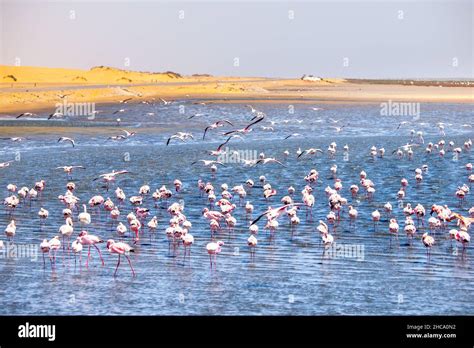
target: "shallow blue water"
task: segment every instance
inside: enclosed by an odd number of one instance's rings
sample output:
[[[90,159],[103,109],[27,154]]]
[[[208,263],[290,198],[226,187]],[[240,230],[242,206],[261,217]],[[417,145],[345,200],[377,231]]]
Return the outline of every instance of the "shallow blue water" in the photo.
[[[2,140],[0,162],[18,158],[11,166],[0,170],[0,187],[5,198],[7,183],[30,187],[40,179],[46,180],[47,186],[41,199],[32,203],[32,207],[20,206],[14,213],[17,225],[16,245],[39,245],[43,238],[52,238],[63,223],[62,207],[56,196],[65,193],[66,176],[57,166],[82,163],[87,169],[74,172],[77,196],[86,202],[94,193],[109,197],[100,182],[91,180],[99,174],[127,168],[132,173],[118,179],[116,184],[123,189],[128,197],[138,194],[138,188],[146,182],[154,190],[164,184],[170,188],[177,177],[185,183],[183,191],[173,196],[170,202],[184,200],[184,213],[193,225],[191,232],[195,238],[190,260],[183,261],[181,248],[177,257],[170,257],[165,232],[169,216],[165,209],[155,208],[150,196],[143,202],[159,219],[159,230],[152,238],[147,230],[131,258],[138,276],[133,279],[124,259],[117,277],[112,277],[117,258],[101,246],[105,261],[103,268],[94,252],[89,269],[75,265],[72,255],[59,253],[56,270],[52,271],[49,263],[44,269],[41,253],[34,262],[28,257],[3,257],[0,261],[0,314],[58,314],[231,315],[254,314],[286,315],[367,314],[474,314],[473,251],[470,246],[465,254],[447,239],[447,230],[435,233],[436,242],[429,260],[420,239],[422,231],[418,231],[413,245],[409,246],[403,232],[404,220],[396,195],[403,177],[409,180],[408,194],[402,203],[423,204],[428,210],[432,203],[444,204],[465,215],[474,202],[471,191],[461,207],[455,195],[456,188],[467,181],[466,163],[474,161],[473,152],[462,152],[456,161],[450,151],[444,157],[424,155],[424,147],[416,148],[413,160],[396,158],[390,152],[409,141],[411,129],[424,131],[425,142],[442,139],[435,123],[446,122],[445,139],[459,146],[474,135],[472,128],[463,125],[474,122],[472,104],[422,104],[420,119],[395,130],[400,121],[413,120],[411,116],[380,116],[380,104],[295,104],[291,114],[287,104],[255,104],[257,108],[267,114],[267,120],[258,124],[244,140],[231,139],[229,149],[263,152],[284,161],[286,168],[274,164],[249,168],[236,163],[220,167],[215,177],[203,166],[189,164],[196,160],[209,158],[204,151],[214,149],[226,138],[219,134],[231,126],[212,131],[203,142],[201,139],[204,126],[223,117],[229,120],[239,129],[253,116],[243,104],[210,104],[205,106],[178,102],[170,106],[128,105],[120,127],[115,125],[114,105],[96,107],[102,111],[93,122],[81,117],[50,123],[40,120],[0,121],[1,125],[16,128],[0,128],[1,136],[21,135],[29,138],[20,144]],[[296,188],[296,201],[306,183],[303,178],[313,167],[319,171],[320,179],[314,190],[316,201],[311,222],[300,210],[301,224],[291,233],[286,216],[280,218],[280,227],[272,239],[261,221],[255,258],[251,259],[246,243],[249,233],[244,208],[239,206],[235,213],[238,223],[232,235],[225,230],[217,235],[225,244],[217,262],[217,270],[211,271],[205,246],[211,239],[208,223],[201,215],[202,208],[208,205],[206,198],[200,196],[196,183],[199,178],[212,182],[217,190],[223,182],[232,187],[263,175],[278,192],[267,204],[259,187],[249,191],[247,198],[255,207],[254,218],[269,205],[277,206],[291,184]],[[343,182],[343,194],[360,213],[355,225],[350,227],[346,209],[341,223],[334,234],[336,244],[363,247],[362,258],[325,254],[315,227],[319,219],[324,219],[329,210],[324,188],[334,182],[329,169],[333,164],[338,164],[338,176]],[[391,202],[401,228],[399,247],[389,239],[387,216],[382,213],[382,221],[375,231],[369,214],[376,209],[382,210],[387,201]],[[351,198],[349,186],[357,183],[362,169],[375,184],[376,194],[370,202],[363,196]],[[104,211],[100,218],[92,211],[92,223],[87,230],[105,239],[117,238]],[[310,158],[295,160],[297,148],[319,147],[325,150],[332,141],[337,141],[338,150],[333,160],[325,154]],[[166,139],[178,129],[194,133],[195,140],[165,146]],[[138,131],[136,136],[124,142],[105,141],[109,135],[119,134],[121,127]],[[386,158],[371,159],[369,149],[372,145],[386,147]],[[422,183],[416,185],[414,169],[424,164],[430,166]],[[76,148],[56,142],[59,135],[73,136],[77,142]],[[37,213],[42,205],[51,214],[41,227]],[[340,134],[333,131],[331,117],[347,125]],[[5,227],[10,219],[3,208],[0,215],[0,226]],[[119,220],[124,222],[131,207],[128,203]],[[344,158],[342,148],[347,143],[350,149],[348,158]],[[274,127],[274,132],[260,130],[261,125]],[[282,140],[294,132],[303,136]],[[75,234],[80,230],[75,213]],[[189,119],[195,112],[208,114]],[[292,152],[289,157],[282,156],[285,150]],[[180,112],[179,105],[184,105],[184,114]],[[112,189],[108,194],[115,199]],[[57,305],[51,306],[52,297]]]

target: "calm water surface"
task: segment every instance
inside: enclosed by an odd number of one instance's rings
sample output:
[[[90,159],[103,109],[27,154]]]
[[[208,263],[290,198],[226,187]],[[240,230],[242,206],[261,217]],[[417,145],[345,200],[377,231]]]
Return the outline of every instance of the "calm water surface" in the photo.
[[[461,126],[474,121],[472,104],[421,104],[421,118],[396,130],[399,121],[412,120],[411,116],[381,117],[379,104],[328,104],[296,105],[294,114],[289,113],[288,104],[263,104],[255,106],[267,114],[267,120],[259,124],[244,140],[234,139],[228,144],[230,149],[258,151],[282,160],[286,166],[270,165],[250,168],[237,164],[227,164],[213,177],[207,167],[189,164],[198,159],[209,159],[204,151],[214,149],[224,138],[219,133],[231,126],[212,131],[205,142],[201,140],[204,126],[222,118],[229,119],[239,129],[253,116],[242,104],[214,104],[205,106],[184,102],[165,107],[158,105],[128,105],[120,127],[115,125],[113,111],[121,107],[110,105],[96,108],[102,111],[94,121],[78,118],[45,122],[41,120],[0,121],[1,137],[17,135],[27,136],[29,140],[19,143],[1,141],[0,161],[21,159],[0,172],[0,187],[5,198],[7,183],[31,187],[40,179],[46,180],[47,187],[41,200],[32,202],[32,207],[20,206],[15,213],[17,225],[16,245],[39,245],[43,238],[54,237],[63,223],[61,212],[63,206],[56,197],[65,192],[66,175],[55,167],[70,164],[83,165],[88,169],[75,171],[76,194],[84,202],[97,193],[115,199],[113,191],[108,194],[95,177],[111,170],[127,169],[133,173],[116,181],[129,197],[138,194],[138,188],[146,182],[154,190],[162,185],[172,188],[173,179],[179,178],[184,184],[183,191],[174,195],[170,201],[185,201],[184,213],[193,225],[191,232],[195,238],[190,260],[184,261],[180,252],[176,258],[169,255],[165,230],[169,217],[165,209],[155,207],[151,196],[144,203],[159,219],[159,229],[153,238],[146,231],[131,258],[138,276],[132,278],[126,262],[122,263],[117,278],[112,277],[118,257],[108,254],[103,244],[104,268],[94,252],[89,269],[75,265],[73,257],[60,253],[55,271],[47,264],[45,269],[41,253],[37,259],[2,256],[0,260],[0,314],[61,315],[259,315],[319,315],[474,314],[473,251],[470,246],[464,255],[446,238],[448,230],[437,232],[434,236],[437,241],[429,261],[420,239],[422,231],[418,231],[413,245],[409,246],[403,232],[404,220],[396,195],[403,177],[409,180],[407,195],[402,204],[445,204],[465,215],[474,202],[472,192],[466,196],[466,201],[460,208],[455,193],[457,187],[467,182],[466,162],[474,162],[473,152],[463,152],[456,161],[450,151],[444,157],[424,155],[424,147],[417,149],[413,160],[395,158],[390,152],[410,140],[410,129],[423,130],[426,142],[442,139],[435,123],[446,122],[446,141],[453,140],[458,147],[474,135],[472,128]],[[304,211],[299,212],[301,223],[292,234],[286,216],[280,218],[280,227],[272,239],[261,221],[255,258],[251,260],[246,241],[249,236],[244,208],[239,206],[234,214],[239,223],[231,235],[224,229],[218,237],[225,242],[216,271],[211,271],[205,246],[210,240],[209,223],[200,215],[207,202],[206,198],[200,196],[196,183],[199,178],[213,183],[217,191],[221,184],[238,185],[250,178],[257,182],[261,174],[279,191],[269,202],[276,207],[290,185],[296,188],[296,200],[305,185],[304,176],[314,167],[320,172],[320,179],[314,190],[316,201],[312,221],[306,219]],[[362,258],[325,255],[315,228],[319,219],[325,219],[328,209],[324,188],[334,182],[329,169],[334,164],[338,164],[338,176],[343,182],[343,193],[360,213],[355,225],[350,227],[345,210],[342,221],[334,235],[337,244],[363,246]],[[374,230],[370,214],[375,209],[382,211],[387,200],[391,202],[401,228],[399,248],[389,242],[387,217],[384,213],[378,228]],[[88,230],[104,239],[117,238],[107,214],[91,211],[93,221]],[[370,202],[363,196],[351,198],[349,186],[357,183],[362,169],[375,184],[376,194]],[[338,143],[338,152],[333,160],[324,155],[297,160],[295,153],[298,148],[320,147],[325,151],[332,140]],[[246,197],[255,207],[254,218],[269,205],[263,198],[261,188],[253,188]],[[179,130],[191,131],[195,137],[194,141],[164,145],[168,136]],[[106,137],[120,133],[121,128],[134,129],[139,134],[124,142],[107,142]],[[422,183],[417,185],[414,180],[414,169],[424,164],[430,166]],[[371,145],[387,149],[386,157],[373,159],[368,155]],[[59,135],[73,136],[77,142],[76,148],[56,142]],[[51,212],[44,226],[40,226],[37,213],[42,206]],[[340,120],[337,125],[348,124],[340,134],[333,131],[331,118]],[[6,227],[10,219],[3,208],[0,214],[0,226]],[[131,207],[128,203],[119,220],[124,222]],[[350,148],[349,156],[345,159],[341,148],[347,143]],[[299,132],[302,136],[283,140],[284,136]],[[273,132],[260,130],[260,125],[274,128]],[[288,159],[283,156],[284,150],[292,152]],[[195,112],[205,114],[188,120]],[[180,113],[179,105],[185,105],[184,114]],[[80,230],[76,222],[75,234]]]

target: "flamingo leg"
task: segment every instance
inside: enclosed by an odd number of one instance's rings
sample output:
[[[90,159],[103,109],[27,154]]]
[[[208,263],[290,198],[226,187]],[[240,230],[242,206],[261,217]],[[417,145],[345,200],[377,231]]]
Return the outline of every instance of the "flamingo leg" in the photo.
[[[121,258],[121,254],[119,254],[118,257],[118,262],[114,273],[114,277],[116,276],[118,269],[118,268],[120,264]]]
[[[131,262],[130,258],[126,255],[125,254],[126,259],[127,259],[131,269],[133,277],[134,276],[136,276],[135,272],[131,263]]]
[[[88,251],[88,256],[86,262],[86,268],[88,268],[88,265],[91,254],[91,247],[89,244]]]
[[[102,256],[100,249],[94,244],[94,246],[97,250],[99,254],[100,258],[102,262],[103,267],[105,264],[103,259]]]

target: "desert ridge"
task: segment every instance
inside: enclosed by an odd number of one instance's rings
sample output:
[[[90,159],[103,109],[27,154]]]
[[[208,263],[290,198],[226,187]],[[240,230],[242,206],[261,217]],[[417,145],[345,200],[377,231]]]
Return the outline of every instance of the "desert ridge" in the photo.
[[[172,72],[157,73],[145,72],[140,72],[103,66],[94,67],[89,70],[41,67],[21,66],[10,66],[0,65],[0,84],[11,83],[17,84],[29,83],[44,84],[42,83],[52,84],[111,84],[134,83],[149,83],[164,82],[182,79],[180,74]]]

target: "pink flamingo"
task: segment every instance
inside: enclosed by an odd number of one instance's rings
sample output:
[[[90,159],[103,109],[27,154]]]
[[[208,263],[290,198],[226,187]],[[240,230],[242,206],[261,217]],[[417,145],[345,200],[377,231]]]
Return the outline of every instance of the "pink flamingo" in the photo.
[[[409,245],[411,246],[412,245],[412,241],[416,232],[416,227],[412,224],[407,224],[404,228],[404,230],[406,234],[409,241]]]
[[[61,245],[60,238],[59,236],[55,236],[48,242],[50,247],[50,260],[52,260],[52,263],[56,264],[56,254]],[[52,252],[53,256],[51,258],[51,254]]]
[[[38,211],[38,216],[40,217],[42,225],[43,223],[44,225],[45,220],[48,218],[49,214],[48,210],[44,209],[45,208],[40,208],[39,213]]]
[[[354,206],[349,206],[349,214],[350,222],[353,226],[355,224],[355,220],[356,220],[358,215],[358,211],[354,208],[352,207]]]
[[[139,240],[139,232],[142,226],[141,222],[137,219],[133,219],[130,223],[130,227],[131,231],[135,233],[134,244],[136,244]]]
[[[70,238],[73,233],[73,223],[72,218],[68,217],[65,222],[65,224],[60,227],[59,230],[60,234],[62,235],[63,241],[63,249],[65,244],[64,242],[67,237],[68,243]]]
[[[80,242],[80,238],[77,238],[76,240],[72,242],[71,247],[72,250],[74,254],[75,262],[75,266],[76,264],[76,255],[79,254],[80,260],[80,265],[82,261],[82,253],[83,247],[81,243]]]
[[[147,223],[148,229],[149,227],[150,233],[151,233],[155,232],[158,226],[158,220],[156,216],[152,216],[154,217]]]
[[[7,237],[10,241],[11,242],[13,242],[13,239],[16,233],[16,228],[15,220],[11,220],[11,221],[7,226],[5,229],[5,233]]]
[[[211,242],[206,245],[206,249],[209,255],[210,259],[210,264],[212,270],[214,263],[214,268],[218,267],[217,266],[217,254],[221,253],[221,248],[224,244],[224,242],[220,241],[216,241],[218,242]]]
[[[121,237],[119,238],[123,238],[123,237],[127,231],[127,229],[125,225],[121,222],[120,221],[116,228],[116,230],[117,234]]]
[[[43,259],[44,267],[46,266],[45,260],[45,256],[44,256],[47,252],[49,255],[50,249],[50,245],[47,239],[43,239],[42,243],[40,243],[40,250],[41,250],[43,255]]]
[[[107,241],[107,248],[109,252],[113,254],[114,253],[119,255],[118,260],[118,261],[114,274],[115,277],[116,275],[118,270],[119,264],[120,266],[121,255],[124,255],[128,262],[133,276],[135,276],[136,275],[128,255],[130,252],[134,252],[134,249],[127,244],[123,242],[115,242],[115,241],[111,239]]]
[[[371,213],[372,219],[372,220],[374,223],[374,230],[376,230],[376,226],[380,220],[381,216],[379,211],[377,210],[376,210]]]
[[[191,247],[194,242],[194,238],[192,234],[188,233],[187,233],[183,236],[182,237],[182,241],[184,248],[184,258],[186,258],[186,254],[188,254],[190,258],[191,252]]]
[[[252,234],[247,240],[247,243],[250,248],[250,251],[251,259],[254,259],[255,253],[255,249],[258,243],[258,241],[256,237]]]
[[[99,248],[98,248],[96,244],[103,243],[103,240],[98,237],[94,235],[89,234],[86,230],[81,231],[81,232],[78,237],[79,242],[83,245],[87,245],[88,247],[88,255],[86,263],[86,267],[88,267],[89,260],[91,255],[91,246],[94,246],[98,252],[103,266],[105,265],[105,263],[102,257],[102,255]]]
[[[398,236],[399,226],[397,222],[397,220],[392,218],[393,219],[390,219],[389,227],[390,239],[390,245],[391,247],[392,237],[394,235],[395,235],[398,242]]]
[[[457,231],[458,230],[454,230],[455,233],[452,233],[452,231],[450,231],[450,235],[452,234],[451,238],[453,238],[457,241],[461,243],[463,247],[463,255],[470,241],[470,236],[467,231],[463,230]]]
[[[428,233],[427,232],[422,235],[422,241],[424,245],[427,249],[427,255],[429,259],[431,252],[431,247],[434,245],[435,241],[433,237],[428,235]]]

